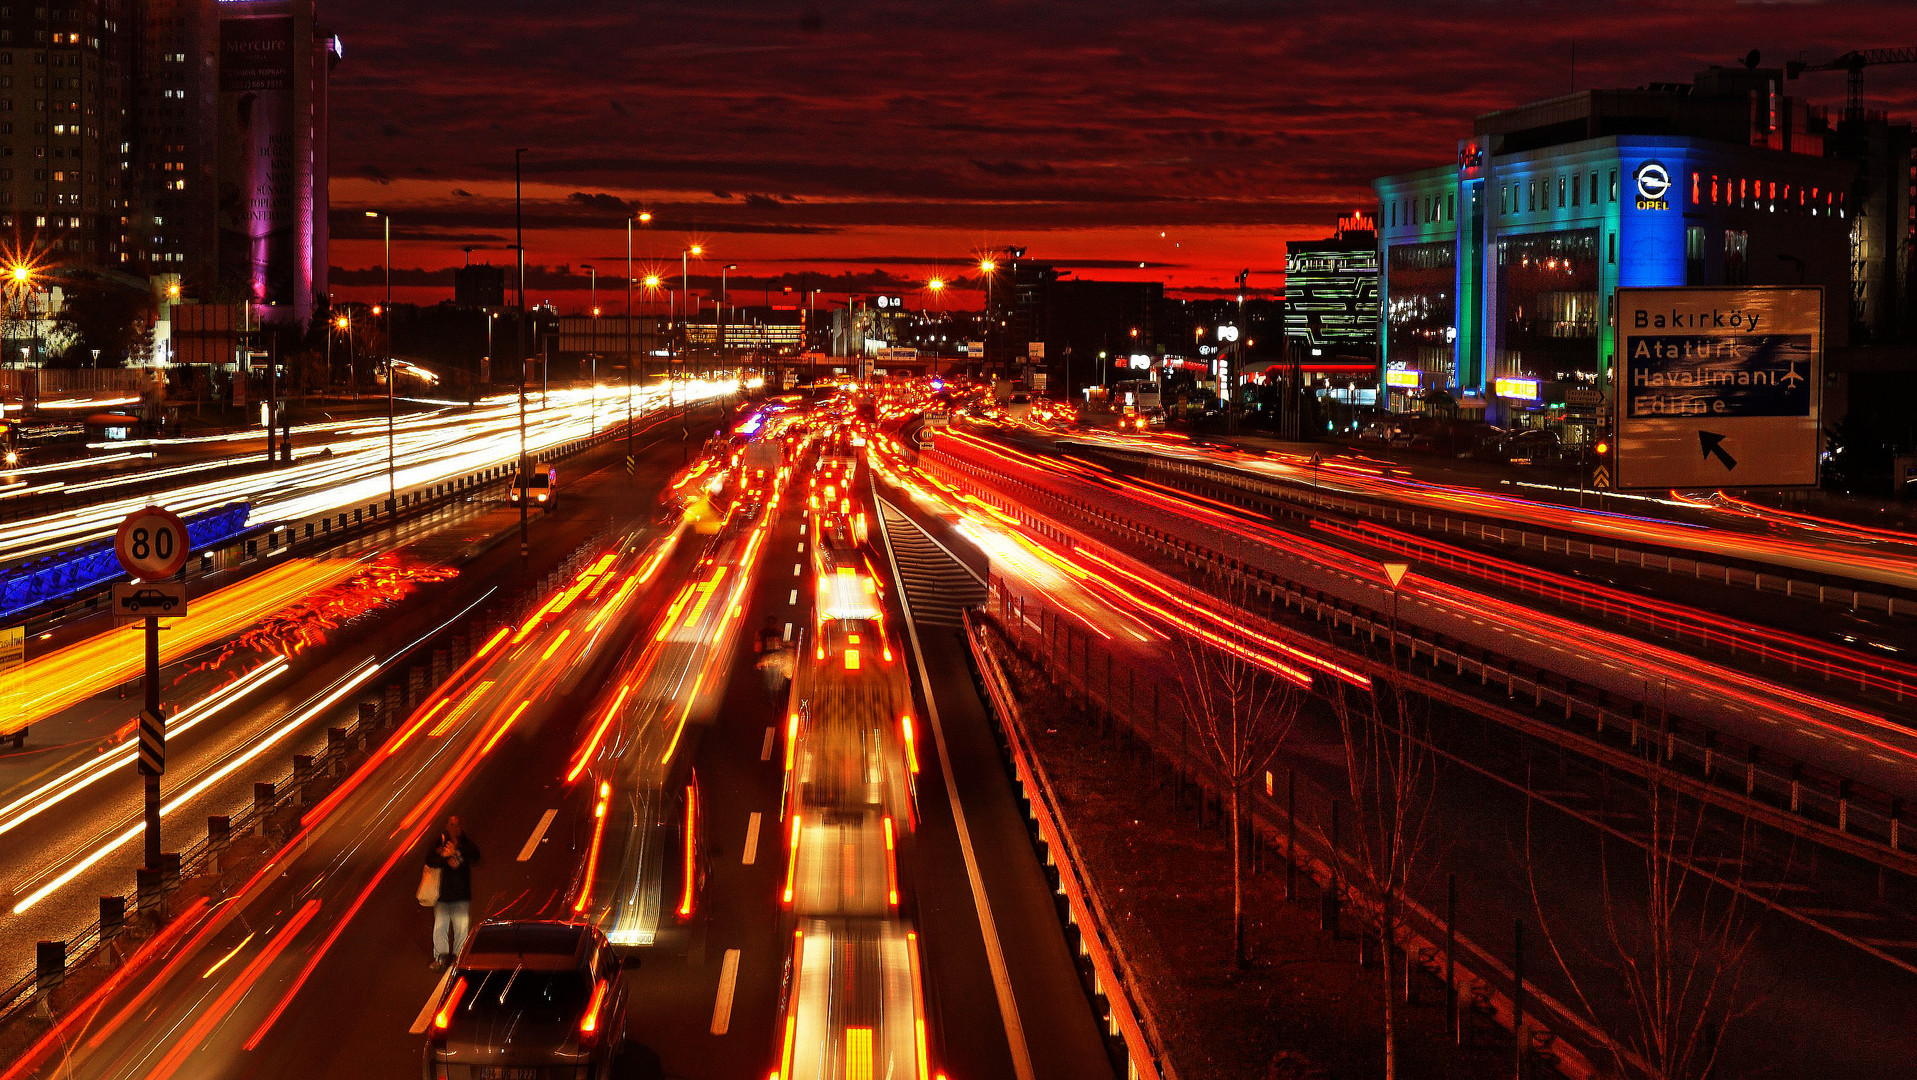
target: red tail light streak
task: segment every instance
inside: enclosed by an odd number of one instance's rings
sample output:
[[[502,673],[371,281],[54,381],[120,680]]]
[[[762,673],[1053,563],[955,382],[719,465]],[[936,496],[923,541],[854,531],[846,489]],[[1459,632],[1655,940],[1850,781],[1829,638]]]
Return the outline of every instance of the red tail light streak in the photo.
[[[681,903],[677,912],[681,918],[689,917],[693,909],[696,881],[697,785],[688,784],[686,788],[686,805],[684,830],[684,882]]]
[[[453,1015],[466,990],[466,980],[462,975],[453,985],[441,1006],[436,1012],[433,1019],[433,1028],[437,1031],[445,1031],[450,1027]]]
[[[594,811],[593,835],[583,876],[573,908],[575,913],[583,913],[591,903],[592,890],[596,875],[598,860],[604,833],[606,815],[611,792],[610,784],[602,781]]]

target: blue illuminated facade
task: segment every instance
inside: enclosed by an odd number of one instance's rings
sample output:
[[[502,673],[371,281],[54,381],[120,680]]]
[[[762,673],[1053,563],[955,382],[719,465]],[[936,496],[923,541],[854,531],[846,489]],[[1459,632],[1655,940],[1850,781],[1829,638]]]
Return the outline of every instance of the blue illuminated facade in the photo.
[[[1447,396],[1464,413],[1504,424],[1534,423],[1567,415],[1599,416],[1615,352],[1612,316],[1619,286],[1804,284],[1825,286],[1831,345],[1843,345],[1850,227],[1847,193],[1854,165],[1821,155],[1822,144],[1799,134],[1795,153],[1786,137],[1738,128],[1752,110],[1702,110],[1724,98],[1679,96],[1669,115],[1647,122],[1662,102],[1652,91],[1586,92],[1479,119],[1479,134],[1459,143],[1456,163],[1375,181],[1382,276],[1381,371],[1393,411],[1418,411]],[[1635,125],[1687,130],[1685,134],[1597,134]]]

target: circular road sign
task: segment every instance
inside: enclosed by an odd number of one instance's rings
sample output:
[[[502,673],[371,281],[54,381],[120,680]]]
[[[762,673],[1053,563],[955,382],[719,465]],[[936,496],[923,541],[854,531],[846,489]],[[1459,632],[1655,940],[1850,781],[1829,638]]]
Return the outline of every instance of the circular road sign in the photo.
[[[156,580],[172,576],[182,569],[188,557],[188,539],[186,527],[180,517],[164,509],[150,506],[127,516],[119,526],[115,539],[115,552],[121,565],[130,574],[143,580]]]

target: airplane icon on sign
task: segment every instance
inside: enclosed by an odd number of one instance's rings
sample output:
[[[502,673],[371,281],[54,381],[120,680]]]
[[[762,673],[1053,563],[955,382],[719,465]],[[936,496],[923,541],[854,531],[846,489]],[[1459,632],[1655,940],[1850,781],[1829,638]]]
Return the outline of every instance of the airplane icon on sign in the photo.
[[[1780,377],[1779,382],[1785,385],[1787,389],[1795,389],[1796,384],[1804,382],[1804,377],[1797,373],[1795,362],[1792,362],[1786,375]]]

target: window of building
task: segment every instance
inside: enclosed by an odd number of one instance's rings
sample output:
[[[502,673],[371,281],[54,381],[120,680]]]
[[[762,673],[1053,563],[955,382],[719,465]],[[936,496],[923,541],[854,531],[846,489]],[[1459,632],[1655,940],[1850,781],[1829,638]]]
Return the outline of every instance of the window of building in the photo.
[[[1724,285],[1742,286],[1749,284],[1748,259],[1748,249],[1749,233],[1744,230],[1726,230],[1724,248]]]
[[[1582,190],[1582,184],[1579,178],[1573,176],[1570,185],[1570,206],[1575,207],[1580,206],[1580,198]]]
[[[1447,242],[1392,245],[1387,251],[1393,295],[1386,316],[1387,349],[1392,362],[1429,373],[1427,384],[1446,385],[1450,383],[1455,333],[1455,243]]]
[[[1499,215],[1504,217],[1508,212],[1508,190],[1506,186],[1501,184],[1499,188],[1500,195],[1499,208]]]
[[[1563,209],[1566,205],[1566,198],[1567,182],[1565,177],[1559,176],[1557,183],[1557,202],[1558,208]]]
[[[1537,208],[1537,189],[1538,185],[1536,180],[1530,180],[1527,185],[1527,195],[1526,199],[1527,211],[1534,212]]]
[[[1608,234],[1607,257],[1607,262],[1612,265],[1616,265],[1616,237],[1615,233]]]
[[[1447,193],[1446,198],[1446,219],[1455,222],[1456,218],[1455,201],[1455,193]]]
[[[1609,202],[1616,203],[1619,197],[1619,176],[1617,170],[1612,170],[1609,174]]]
[[[1689,226],[1686,230],[1686,284],[1694,286],[1706,284],[1704,280],[1705,244],[1706,240],[1705,229],[1699,226]]]
[[[1572,381],[1578,372],[1593,371],[1598,361],[1598,326],[1600,322],[1598,244],[1596,229],[1581,229],[1500,238],[1496,250],[1496,316],[1501,327],[1495,371],[1500,374],[1523,374],[1546,380]]]

